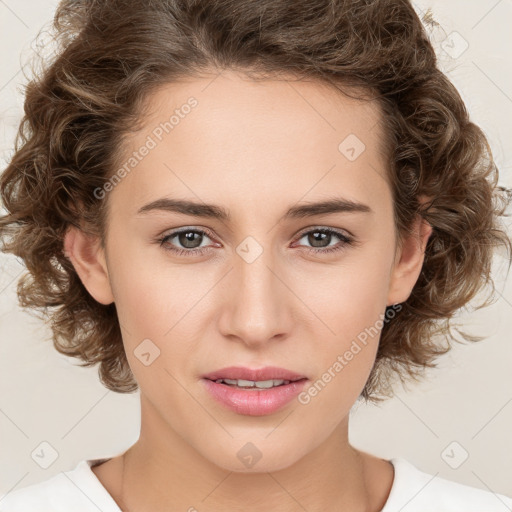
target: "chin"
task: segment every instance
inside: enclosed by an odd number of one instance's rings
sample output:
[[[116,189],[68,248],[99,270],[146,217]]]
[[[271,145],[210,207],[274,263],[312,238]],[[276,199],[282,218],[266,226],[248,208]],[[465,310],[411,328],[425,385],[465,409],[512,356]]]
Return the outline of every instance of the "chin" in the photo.
[[[277,447],[270,443],[259,440],[254,442],[248,441],[244,443],[239,443],[234,440],[232,444],[235,446],[232,452],[228,446],[224,445],[225,450],[220,452],[218,451],[211,457],[205,455],[213,463],[222,469],[236,473],[259,473],[274,472],[286,469],[298,461],[303,454],[296,450],[291,446],[287,446],[282,443]]]

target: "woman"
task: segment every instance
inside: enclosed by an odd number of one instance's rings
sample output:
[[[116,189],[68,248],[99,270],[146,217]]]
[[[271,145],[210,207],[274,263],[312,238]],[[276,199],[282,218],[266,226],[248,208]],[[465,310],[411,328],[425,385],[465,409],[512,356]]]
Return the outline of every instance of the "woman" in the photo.
[[[0,181],[2,198],[8,212],[1,222],[2,235],[14,235],[4,249],[23,258],[32,277],[22,281],[19,293],[25,307],[50,310],[56,349],[89,365],[98,363],[102,383],[114,392],[141,392],[141,430],[139,440],[125,452],[103,459],[82,461],[74,470],[9,494],[0,503],[0,511],[89,510],[117,511],[209,510],[337,510],[389,512],[404,508],[411,511],[499,511],[512,506],[511,498],[427,475],[402,458],[384,460],[349,445],[348,414],[358,398],[376,402],[392,395],[392,382],[398,377],[416,378],[448,349],[434,335],[452,339],[448,319],[485,285],[495,248],[512,246],[498,219],[504,212],[490,150],[482,131],[471,122],[458,92],[436,66],[435,54],[411,4],[403,0],[275,0],[155,1],[144,4],[127,0],[61,1],[54,24],[61,46],[55,59],[27,89],[23,140]]]

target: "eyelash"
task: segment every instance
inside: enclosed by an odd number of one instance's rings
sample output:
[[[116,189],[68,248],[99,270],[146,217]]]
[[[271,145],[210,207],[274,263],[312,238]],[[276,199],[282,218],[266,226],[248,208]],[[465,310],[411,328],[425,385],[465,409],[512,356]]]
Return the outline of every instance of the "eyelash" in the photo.
[[[171,246],[164,246],[167,240],[171,239],[183,233],[187,233],[192,232],[207,236],[212,239],[212,234],[208,230],[188,228],[184,228],[173,232],[160,238],[157,240],[164,249],[180,256],[202,255],[211,250],[211,247],[188,249],[182,249]],[[298,240],[311,233],[321,233],[335,235],[340,238],[342,244],[327,248],[312,248],[306,247],[306,251],[318,254],[322,254],[338,252],[344,250],[346,246],[355,245],[355,240],[336,230],[329,228],[313,228],[300,234]]]

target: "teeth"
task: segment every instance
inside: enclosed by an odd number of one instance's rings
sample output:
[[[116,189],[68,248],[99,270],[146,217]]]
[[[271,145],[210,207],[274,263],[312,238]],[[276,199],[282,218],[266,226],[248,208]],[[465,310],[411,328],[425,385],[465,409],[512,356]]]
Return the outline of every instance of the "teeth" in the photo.
[[[239,379],[218,379],[215,383],[224,383],[232,386],[236,386],[242,388],[250,388],[267,389],[285,384],[289,384],[290,381],[286,380],[274,380],[258,381],[254,381]]]

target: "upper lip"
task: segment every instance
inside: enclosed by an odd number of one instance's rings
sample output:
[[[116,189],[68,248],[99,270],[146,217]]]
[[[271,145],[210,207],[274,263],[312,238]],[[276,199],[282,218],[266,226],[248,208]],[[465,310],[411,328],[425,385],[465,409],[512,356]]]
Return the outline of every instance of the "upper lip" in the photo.
[[[270,366],[258,369],[253,369],[242,367],[233,366],[217,370],[204,375],[202,377],[211,380],[225,379],[258,381],[275,380],[283,380],[294,381],[307,378],[304,375],[282,368]]]

